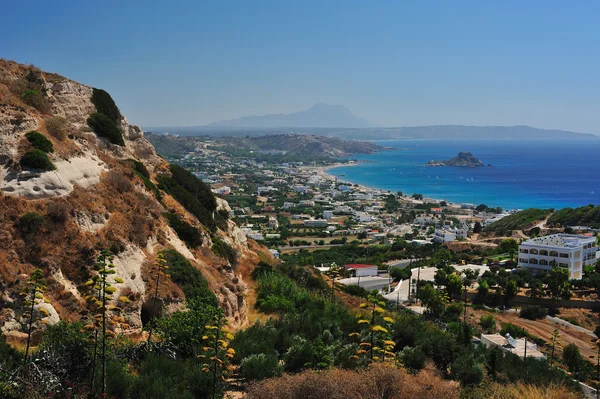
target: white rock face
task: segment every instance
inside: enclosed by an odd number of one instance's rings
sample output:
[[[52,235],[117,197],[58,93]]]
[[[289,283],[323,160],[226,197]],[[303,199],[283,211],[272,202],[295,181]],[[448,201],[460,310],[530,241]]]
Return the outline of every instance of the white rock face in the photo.
[[[4,194],[12,196],[20,196],[32,199],[47,198],[67,195],[73,191],[74,185],[78,185],[84,188],[99,183],[101,172],[108,170],[105,163],[90,153],[88,153],[83,156],[55,162],[56,170],[37,174],[30,175],[18,174],[10,171],[6,168],[0,169],[0,189]],[[30,176],[34,177],[24,179]]]
[[[30,115],[13,106],[0,104],[0,165],[11,159],[13,159],[17,156],[18,144],[25,133],[38,128],[38,121]]]
[[[49,94],[52,105],[52,110],[53,114],[63,117],[78,127],[85,125],[88,117],[97,110],[91,101],[92,88],[72,81],[66,80],[62,82],[51,84],[47,84]]]

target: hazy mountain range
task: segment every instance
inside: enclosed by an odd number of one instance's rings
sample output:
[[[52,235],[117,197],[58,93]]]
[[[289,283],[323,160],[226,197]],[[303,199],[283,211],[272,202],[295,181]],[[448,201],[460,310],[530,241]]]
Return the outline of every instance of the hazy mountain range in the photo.
[[[223,136],[260,136],[281,133],[298,133],[358,140],[438,139],[508,139],[512,140],[535,139],[595,139],[599,137],[593,134],[550,129],[541,129],[528,126],[480,126],[446,125],[406,127],[377,127],[365,119],[355,115],[346,106],[319,103],[303,111],[287,114],[272,114],[260,116],[247,116],[229,120],[217,121],[205,126],[177,127],[146,127],[144,130],[156,133],[166,132],[189,136],[200,135]]]
[[[267,128],[297,127],[306,128],[316,127],[337,128],[363,128],[375,126],[365,119],[354,115],[347,107],[340,105],[331,105],[320,103],[302,111],[288,114],[272,114],[260,116],[245,116],[240,118],[213,122],[208,127],[234,127]]]

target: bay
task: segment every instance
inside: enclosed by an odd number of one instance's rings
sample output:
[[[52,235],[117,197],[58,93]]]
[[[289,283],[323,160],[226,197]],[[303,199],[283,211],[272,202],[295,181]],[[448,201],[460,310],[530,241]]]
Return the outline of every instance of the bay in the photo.
[[[400,191],[406,194],[420,193],[428,197],[460,203],[485,204],[489,206],[499,206],[505,209],[552,208],[576,207],[600,202],[600,139],[594,140],[550,140],[546,141],[508,140],[423,140],[377,141],[375,142],[392,150],[366,155],[361,155],[353,158],[363,162],[356,166],[334,168],[328,172],[340,180],[395,192]],[[475,168],[447,167],[429,167],[424,165],[431,160],[446,160],[454,157],[461,151],[468,151],[490,166]]]

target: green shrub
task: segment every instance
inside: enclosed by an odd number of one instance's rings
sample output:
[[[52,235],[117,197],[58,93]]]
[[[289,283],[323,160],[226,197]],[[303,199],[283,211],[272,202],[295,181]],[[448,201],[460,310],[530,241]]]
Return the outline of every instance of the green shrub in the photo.
[[[525,318],[531,320],[544,319],[548,314],[548,308],[543,308],[537,305],[525,305],[521,310],[519,314],[520,318]]]
[[[159,188],[171,195],[176,200],[188,211],[198,218],[199,221],[205,226],[212,231],[216,231],[216,225],[211,212],[194,196],[182,187],[170,176],[163,175],[157,177],[159,184]]]
[[[511,335],[511,337],[515,338],[519,338],[523,337],[528,336],[528,335],[527,331],[523,328],[511,323],[503,323],[501,329],[500,334],[505,337],[507,333]]]
[[[119,124],[121,119],[121,114],[116,104],[112,98],[109,93],[101,89],[93,88],[93,91],[91,99],[92,102],[96,108],[97,112],[103,114],[112,120],[115,124]]]
[[[31,131],[25,135],[30,143],[33,147],[42,151],[48,153],[54,152],[53,143],[43,135],[36,131]]]
[[[94,113],[87,119],[87,123],[89,127],[93,129],[95,133],[99,136],[107,138],[110,142],[117,145],[123,146],[125,145],[123,137],[121,132],[117,124],[111,119],[107,116],[101,113]]]
[[[491,315],[489,314],[485,314],[487,315],[482,315],[480,319],[479,324],[484,331],[488,332],[494,332],[496,329],[496,322],[495,318]]]
[[[281,375],[283,371],[283,367],[279,364],[279,360],[276,354],[267,355],[263,353],[249,355],[241,361],[241,374],[244,379],[251,381],[261,380],[267,378],[276,377]]]
[[[369,295],[369,291],[360,286],[356,285],[343,285],[341,290],[350,295],[356,296],[358,297],[365,298]]]
[[[56,169],[55,165],[51,162],[46,153],[38,149],[34,149],[26,152],[20,160],[20,164],[22,167],[42,170],[47,171]]]
[[[185,257],[175,250],[165,250],[164,254],[168,264],[172,281],[179,285],[183,291],[187,300],[194,300],[204,302],[214,306],[218,304],[217,298],[210,289],[206,280],[200,271],[191,264]]]
[[[524,229],[528,227],[535,222],[543,219],[552,211],[549,209],[542,209],[530,208],[505,217],[485,227],[484,231],[502,232],[506,231]]]
[[[571,343],[565,346],[563,350],[563,360],[565,364],[568,368],[570,372],[577,372],[582,367],[584,360],[577,346]]]
[[[237,251],[232,248],[231,246],[221,239],[217,237],[213,237],[213,244],[211,248],[214,254],[225,259],[227,259],[232,266],[236,266],[238,259],[238,255]]]
[[[215,197],[209,185],[203,182],[186,169],[171,163],[170,168],[173,180],[179,185],[195,197],[204,207],[210,211],[216,210],[217,205]]]
[[[407,347],[403,349],[401,357],[403,363],[406,368],[412,371],[418,371],[424,368],[427,358],[425,354],[421,348],[418,346],[413,348]]]
[[[465,354],[460,356],[452,363],[451,370],[451,377],[456,380],[457,380],[464,386],[476,386],[483,380],[483,370],[480,364],[476,362],[472,354]]]
[[[45,217],[41,214],[33,212],[28,212],[21,216],[18,221],[18,227],[22,234],[32,234],[38,232],[42,227],[46,221]]]
[[[198,229],[189,224],[183,220],[177,215],[173,213],[164,213],[165,218],[166,217],[169,224],[174,230],[180,239],[184,241],[190,248],[195,248],[202,244],[202,238],[200,233]]]

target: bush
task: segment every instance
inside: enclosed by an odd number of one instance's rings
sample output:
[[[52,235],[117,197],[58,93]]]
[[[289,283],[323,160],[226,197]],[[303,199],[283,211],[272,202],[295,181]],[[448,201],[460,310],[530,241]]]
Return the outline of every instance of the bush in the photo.
[[[202,244],[202,238],[199,230],[183,220],[177,215],[173,213],[165,213],[164,216],[166,217],[170,227],[174,229],[179,238],[185,242],[188,246],[192,248],[196,248]]]
[[[211,248],[214,254],[225,259],[227,259],[232,266],[236,266],[238,259],[238,252],[231,247],[231,246],[221,239],[217,237],[213,237],[213,244]]]
[[[109,93],[101,89],[93,88],[93,92],[92,94],[91,101],[96,108],[97,112],[103,114],[112,120],[115,124],[119,124],[121,119],[121,114],[116,104],[112,98]]]
[[[357,285],[344,285],[340,288],[347,294],[363,298],[367,298],[368,294],[369,296],[369,291],[364,288]]]
[[[112,170],[108,172],[105,178],[107,183],[114,188],[120,193],[128,192],[132,191],[134,187],[130,180],[120,172],[116,170]]]
[[[424,368],[427,358],[425,354],[421,348],[418,346],[413,348],[407,347],[402,351],[402,361],[405,367],[413,371],[418,371]]]
[[[51,220],[57,223],[64,223],[68,218],[71,208],[67,203],[60,201],[52,201],[47,204],[46,208],[48,216]]]
[[[519,338],[523,337],[528,336],[528,335],[525,329],[514,324],[510,323],[503,323],[502,326],[500,333],[502,336],[506,336],[507,332],[511,337],[515,338]]]
[[[216,231],[216,225],[211,213],[207,208],[198,201],[198,199],[178,184],[172,177],[163,175],[157,177],[159,184],[159,188],[171,195],[176,200],[188,211],[198,218],[199,221],[211,231]]]
[[[53,143],[43,135],[36,131],[31,131],[25,135],[30,143],[33,147],[42,151],[48,153],[54,152]]]
[[[32,212],[28,212],[21,216],[18,221],[18,227],[22,234],[32,234],[37,232],[41,229],[45,222],[45,217],[38,213]]]
[[[525,318],[531,320],[544,319],[548,314],[548,309],[535,305],[525,305],[521,310],[519,314],[520,318]]]
[[[210,211],[214,211],[217,207],[216,198],[212,192],[211,187],[199,179],[189,171],[177,165],[171,164],[170,169],[173,180],[196,198],[204,207]]]
[[[54,170],[56,169],[55,165],[51,162],[46,153],[38,149],[34,149],[26,152],[23,156],[20,161],[20,165],[25,168],[38,169],[46,171]]]
[[[487,314],[488,315],[482,315],[479,322],[481,328],[487,332],[494,332],[496,329],[496,322],[495,318],[491,315]]]
[[[45,124],[46,128],[51,135],[59,141],[63,141],[67,136],[69,132],[70,128],[68,121],[64,118],[59,116],[56,116],[45,119]]]
[[[249,355],[241,361],[241,374],[244,379],[253,381],[260,380],[267,378],[276,377],[281,375],[283,371],[283,367],[279,364],[279,360],[276,354],[267,355],[263,353]]]
[[[457,380],[464,386],[476,386],[483,380],[483,371],[481,365],[476,362],[472,354],[465,354],[460,356],[452,363],[451,370],[451,377],[456,380]]]
[[[89,127],[93,129],[98,136],[107,138],[110,142],[117,145],[123,146],[125,145],[123,137],[121,132],[117,124],[111,119],[107,116],[101,113],[94,113],[87,119],[87,123]]]
[[[210,289],[206,280],[200,271],[191,264],[185,257],[175,250],[165,250],[164,254],[168,264],[172,281],[179,285],[183,291],[187,300],[194,300],[204,302],[214,306],[218,304],[217,298]]]
[[[575,372],[579,371],[583,364],[584,360],[577,346],[571,343],[565,346],[563,350],[563,360],[565,364],[568,368],[570,372]]]

